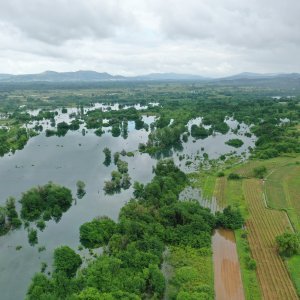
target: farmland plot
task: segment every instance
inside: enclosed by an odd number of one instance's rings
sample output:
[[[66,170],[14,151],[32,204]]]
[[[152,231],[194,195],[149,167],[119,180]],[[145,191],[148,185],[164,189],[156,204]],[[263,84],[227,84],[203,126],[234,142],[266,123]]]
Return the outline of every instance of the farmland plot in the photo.
[[[253,179],[244,180],[243,188],[246,201],[248,205],[250,216],[246,223],[249,233],[249,242],[252,254],[257,263],[257,273],[264,299],[268,299],[273,300],[278,299],[298,299],[296,292],[285,265],[283,261],[277,253],[275,246],[275,237],[280,234],[281,234],[290,227],[288,219],[284,212],[267,209],[264,204],[263,199],[262,184],[259,180]]]

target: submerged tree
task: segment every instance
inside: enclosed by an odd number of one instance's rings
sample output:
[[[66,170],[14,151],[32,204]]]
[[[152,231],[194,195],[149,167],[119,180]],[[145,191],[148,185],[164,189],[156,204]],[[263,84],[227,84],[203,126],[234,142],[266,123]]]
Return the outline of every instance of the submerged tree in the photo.
[[[109,148],[105,147],[103,151],[104,155],[105,155],[105,159],[103,163],[105,166],[109,166],[111,163],[111,150]]]
[[[30,245],[33,246],[38,243],[38,241],[37,230],[30,228],[28,231],[28,240]]]
[[[86,194],[85,187],[85,183],[83,181],[79,180],[78,180],[76,184],[77,188],[77,196],[79,199],[84,198],[82,197]]]

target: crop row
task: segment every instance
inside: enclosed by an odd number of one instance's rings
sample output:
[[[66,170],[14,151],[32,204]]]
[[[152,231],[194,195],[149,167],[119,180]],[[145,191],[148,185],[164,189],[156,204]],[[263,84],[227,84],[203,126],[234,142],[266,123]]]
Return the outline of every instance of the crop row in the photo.
[[[262,197],[262,184],[257,179],[244,180],[244,193],[250,214],[250,217],[246,224],[249,232],[249,242],[252,254],[257,263],[257,272],[264,299],[298,299],[295,289],[291,281],[287,270],[284,263],[276,251],[275,244],[275,237],[284,232],[289,225],[285,213],[265,208]]]

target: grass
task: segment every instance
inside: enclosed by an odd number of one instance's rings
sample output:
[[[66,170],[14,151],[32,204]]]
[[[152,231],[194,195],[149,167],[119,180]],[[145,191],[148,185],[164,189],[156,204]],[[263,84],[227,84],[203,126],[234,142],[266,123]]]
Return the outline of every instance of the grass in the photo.
[[[286,260],[286,264],[295,286],[299,297],[300,297],[300,255],[296,255]]]
[[[211,199],[212,195],[213,197],[215,186],[216,180],[216,176],[207,172],[203,172],[203,173],[192,174],[194,175],[192,176],[194,180],[193,185],[195,187],[201,188],[203,197],[206,199]]]
[[[216,180],[216,182],[213,196],[216,197],[217,201],[219,207],[222,208],[226,207],[226,203],[225,192],[227,185],[227,181],[226,177],[218,177]]]
[[[236,245],[239,259],[242,278],[244,289],[245,296],[246,300],[257,300],[261,299],[261,293],[255,270],[252,270],[248,268],[246,262],[247,260],[251,255],[247,238],[243,238],[242,235],[245,232],[241,229],[235,231]]]
[[[196,249],[188,247],[170,247],[170,252],[168,262],[172,267],[172,276],[167,287],[167,299],[214,299],[213,269],[211,249],[204,248],[200,249]]]
[[[245,218],[247,217],[248,213],[243,193],[242,184],[242,180],[227,180],[227,184],[225,192],[226,205],[228,206],[229,205],[236,208],[239,208]]]
[[[216,179],[216,177],[212,175],[207,175],[204,181],[203,188],[203,194],[204,198],[208,198],[208,199],[212,197],[213,195]]]

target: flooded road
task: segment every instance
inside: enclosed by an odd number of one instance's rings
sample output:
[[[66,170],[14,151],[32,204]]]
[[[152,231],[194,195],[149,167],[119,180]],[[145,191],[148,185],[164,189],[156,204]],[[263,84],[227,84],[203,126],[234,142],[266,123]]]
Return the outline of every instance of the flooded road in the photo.
[[[214,274],[215,296],[215,300],[241,300],[245,299],[244,295],[243,286],[241,278],[240,266],[236,248],[236,244],[235,239],[234,232],[230,230],[219,229],[215,231],[215,232],[212,238],[213,257],[214,265]]]

